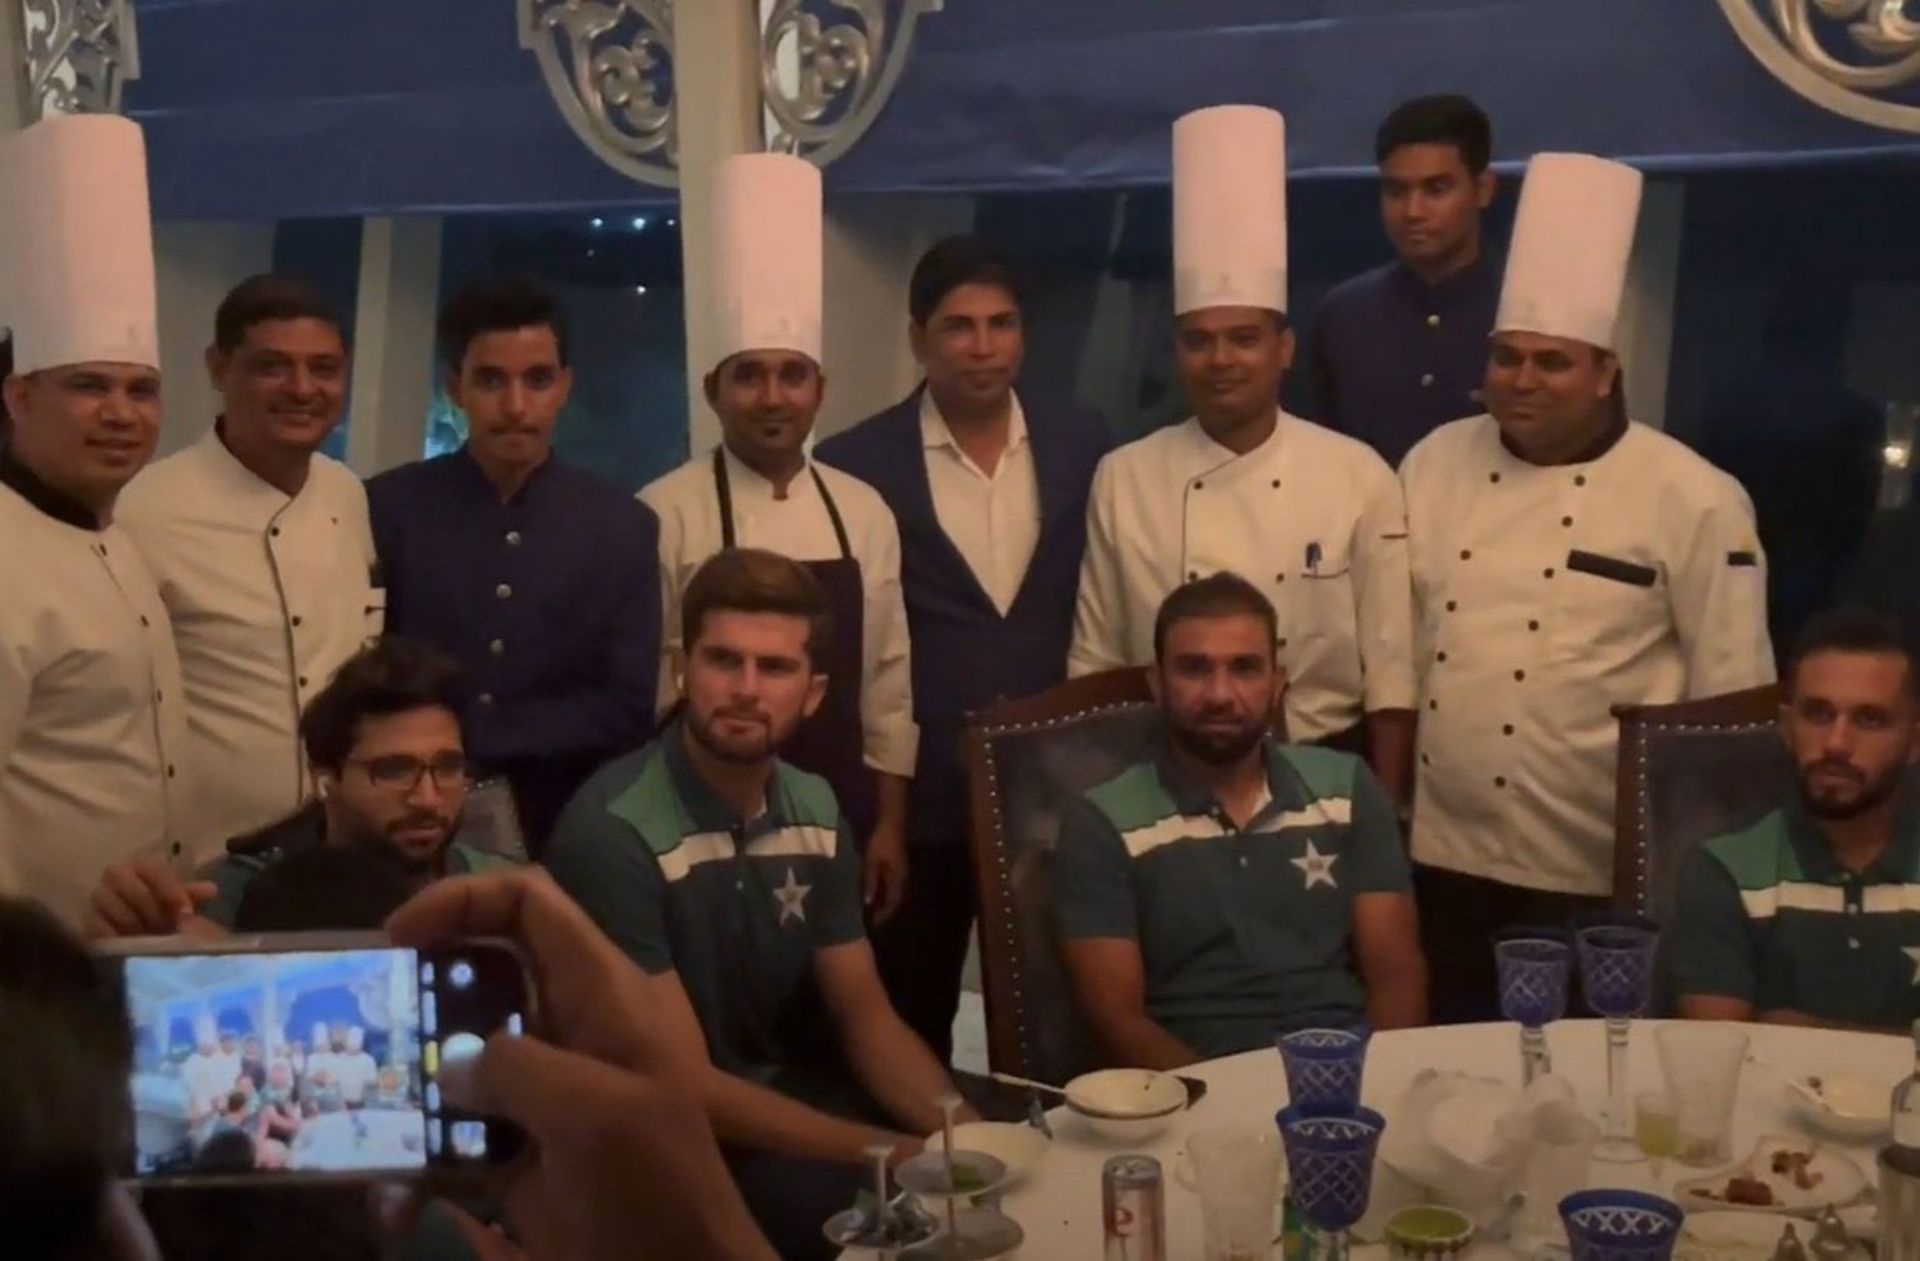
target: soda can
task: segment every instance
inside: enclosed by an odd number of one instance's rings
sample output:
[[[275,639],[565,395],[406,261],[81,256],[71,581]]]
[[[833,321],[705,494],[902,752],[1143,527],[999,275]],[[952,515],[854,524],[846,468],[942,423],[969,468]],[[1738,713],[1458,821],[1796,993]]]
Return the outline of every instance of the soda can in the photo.
[[[1108,1158],[1102,1172],[1103,1217],[1105,1237],[1104,1261],[1167,1261],[1163,1170],[1158,1160],[1144,1155],[1125,1155]]]

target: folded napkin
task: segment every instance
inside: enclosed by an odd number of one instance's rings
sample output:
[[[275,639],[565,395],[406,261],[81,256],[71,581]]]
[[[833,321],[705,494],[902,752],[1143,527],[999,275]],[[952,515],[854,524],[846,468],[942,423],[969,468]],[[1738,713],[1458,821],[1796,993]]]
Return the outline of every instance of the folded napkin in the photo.
[[[1484,1229],[1499,1217],[1520,1185],[1544,1109],[1575,1108],[1573,1089],[1562,1079],[1546,1074],[1525,1091],[1499,1081],[1458,1073],[1427,1070],[1415,1078],[1383,1136],[1380,1158],[1425,1201],[1459,1208]]]

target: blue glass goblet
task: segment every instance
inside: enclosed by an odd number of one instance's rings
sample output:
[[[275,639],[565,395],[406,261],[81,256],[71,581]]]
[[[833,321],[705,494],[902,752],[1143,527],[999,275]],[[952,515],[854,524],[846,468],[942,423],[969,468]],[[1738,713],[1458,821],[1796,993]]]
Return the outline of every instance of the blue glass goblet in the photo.
[[[1289,1168],[1289,1198],[1314,1232],[1315,1244],[1310,1254],[1318,1261],[1348,1261],[1349,1230],[1365,1213],[1370,1199],[1375,1153],[1386,1123],[1379,1113],[1363,1107],[1331,1114],[1293,1105],[1276,1114]]]
[[[1560,1211],[1568,1236],[1573,1261],[1669,1261],[1685,1214],[1678,1205],[1660,1197],[1642,1192],[1603,1189],[1577,1192],[1561,1200]]]
[[[1345,1029],[1309,1028],[1278,1036],[1275,1044],[1282,1058],[1288,1084],[1290,1106],[1320,1110],[1350,1110],[1358,1106],[1368,1043],[1367,1034]]]
[[[1530,1085],[1538,1076],[1551,1071],[1551,1060],[1544,1034],[1544,1026],[1563,1017],[1567,1007],[1573,951],[1565,941],[1557,939],[1550,930],[1524,929],[1497,938],[1494,947],[1497,962],[1500,1005],[1503,1016],[1521,1025],[1521,1054],[1524,1084]]]
[[[1580,930],[1576,936],[1583,991],[1588,1006],[1604,1018],[1607,1038],[1608,1097],[1601,1144],[1595,1150],[1595,1160],[1617,1163],[1634,1162],[1642,1157],[1634,1138],[1628,1087],[1627,1059],[1632,1017],[1643,1014],[1651,1000],[1654,960],[1658,939],[1658,930],[1645,923],[1598,925]]]

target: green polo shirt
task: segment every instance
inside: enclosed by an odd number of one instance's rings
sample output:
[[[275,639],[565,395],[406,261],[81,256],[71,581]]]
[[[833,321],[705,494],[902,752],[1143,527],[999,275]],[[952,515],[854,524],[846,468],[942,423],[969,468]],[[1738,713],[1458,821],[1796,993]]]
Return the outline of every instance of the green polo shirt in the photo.
[[[1890,845],[1877,860],[1857,875],[1840,866],[1814,820],[1797,808],[1773,812],[1745,831],[1717,838],[1689,856],[1680,876],[1667,937],[1668,987],[1673,994],[1735,998],[1752,1004],[1757,1011],[1793,1010],[1815,1018],[1905,1031],[1920,1014],[1920,814],[1903,812]]]
[[[814,951],[859,940],[864,936],[859,857],[825,780],[776,761],[764,814],[745,824],[699,778],[685,752],[678,722],[653,744],[609,764],[588,781],[563,813],[542,859],[555,879],[620,947],[650,973],[676,972],[702,1024],[713,1064],[729,1072],[830,1109],[845,1098],[847,1075],[830,1019],[813,981]]]
[[[1355,969],[1352,944],[1354,898],[1365,893],[1409,893],[1410,877],[1393,806],[1363,762],[1342,752],[1272,743],[1267,747],[1269,799],[1241,831],[1206,791],[1182,783],[1165,757],[1136,765],[1075,803],[1064,815],[1054,869],[1054,910],[1066,938],[1124,938],[1140,944],[1150,1016],[1208,1058],[1268,1046],[1277,1032],[1312,1026],[1349,1026],[1364,1019],[1365,993]]]

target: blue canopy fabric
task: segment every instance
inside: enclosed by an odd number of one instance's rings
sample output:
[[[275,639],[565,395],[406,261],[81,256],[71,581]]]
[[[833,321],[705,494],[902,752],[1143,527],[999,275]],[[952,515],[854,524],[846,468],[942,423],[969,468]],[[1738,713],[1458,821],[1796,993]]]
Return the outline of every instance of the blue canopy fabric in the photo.
[[[1713,0],[951,0],[921,23],[914,55],[885,114],[828,176],[834,192],[1012,191],[1153,186],[1168,180],[1171,121],[1186,110],[1224,102],[1270,104],[1288,115],[1291,172],[1307,177],[1371,171],[1373,128],[1396,101],[1426,92],[1459,91],[1475,96],[1495,120],[1497,156],[1511,163],[1544,148],[1614,155],[1659,170],[1920,155],[1920,136],[1871,128],[1824,111],[1779,84],[1743,47]],[[257,219],[438,211],[534,211],[659,202],[671,195],[634,184],[602,165],[569,130],[515,33],[515,0],[138,0],[143,77],[128,89],[129,112],[148,127],[156,214],[164,218]]]

